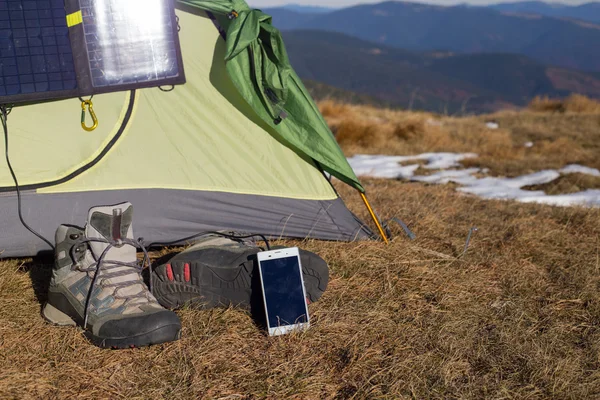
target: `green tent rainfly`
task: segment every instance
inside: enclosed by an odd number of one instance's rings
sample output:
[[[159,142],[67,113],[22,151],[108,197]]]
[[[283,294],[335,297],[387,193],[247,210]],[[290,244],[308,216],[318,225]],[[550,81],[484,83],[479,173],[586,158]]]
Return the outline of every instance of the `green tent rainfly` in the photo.
[[[280,33],[271,23],[273,18],[259,10],[250,9],[246,2],[238,0],[179,0],[180,3],[195,7],[214,13],[219,23],[226,33],[226,68],[229,76],[240,93],[266,123],[274,127],[288,145],[318,162],[323,169],[342,181],[364,193],[364,189],[346,159],[329,128],[303,84],[292,68]]]

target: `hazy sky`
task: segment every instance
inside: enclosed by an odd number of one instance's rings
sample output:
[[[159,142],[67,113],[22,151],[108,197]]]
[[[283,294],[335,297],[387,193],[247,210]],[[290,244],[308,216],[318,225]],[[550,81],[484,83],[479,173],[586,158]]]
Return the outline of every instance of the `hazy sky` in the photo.
[[[255,7],[267,7],[293,3],[304,5],[317,6],[341,7],[359,4],[370,3],[378,3],[384,0],[302,0],[250,0],[249,3]],[[514,2],[517,0],[455,0],[431,0],[429,1],[417,1],[444,5],[452,5],[462,3],[466,3],[480,5],[504,2]],[[590,2],[592,0],[565,0],[560,2],[565,4],[574,5]]]

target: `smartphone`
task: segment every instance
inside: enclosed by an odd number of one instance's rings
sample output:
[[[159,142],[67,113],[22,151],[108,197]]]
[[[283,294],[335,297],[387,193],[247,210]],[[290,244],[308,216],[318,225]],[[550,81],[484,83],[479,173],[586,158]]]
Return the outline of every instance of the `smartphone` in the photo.
[[[298,330],[306,330],[309,326],[309,317],[298,247],[261,252],[257,254],[262,291],[266,314],[266,319],[269,335],[273,336],[285,334]]]

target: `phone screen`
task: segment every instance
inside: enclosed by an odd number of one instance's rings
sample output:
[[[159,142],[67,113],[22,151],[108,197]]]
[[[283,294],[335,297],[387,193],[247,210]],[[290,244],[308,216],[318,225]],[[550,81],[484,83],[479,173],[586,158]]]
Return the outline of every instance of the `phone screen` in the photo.
[[[304,294],[303,284],[299,264],[299,259],[296,255],[291,257],[280,258],[269,260],[264,260],[260,262],[263,288],[267,312],[267,316],[269,327],[271,328],[308,322],[306,300]]]

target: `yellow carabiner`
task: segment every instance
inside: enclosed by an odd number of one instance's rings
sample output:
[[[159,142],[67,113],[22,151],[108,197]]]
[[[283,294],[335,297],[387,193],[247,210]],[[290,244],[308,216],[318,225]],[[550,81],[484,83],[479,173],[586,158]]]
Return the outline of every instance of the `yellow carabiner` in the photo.
[[[93,109],[93,104],[91,100],[82,100],[81,107],[82,107],[81,118],[81,125],[84,130],[88,132],[94,131],[99,125],[97,117]],[[89,127],[86,124],[86,106],[88,109],[90,115],[92,119],[93,125]]]

